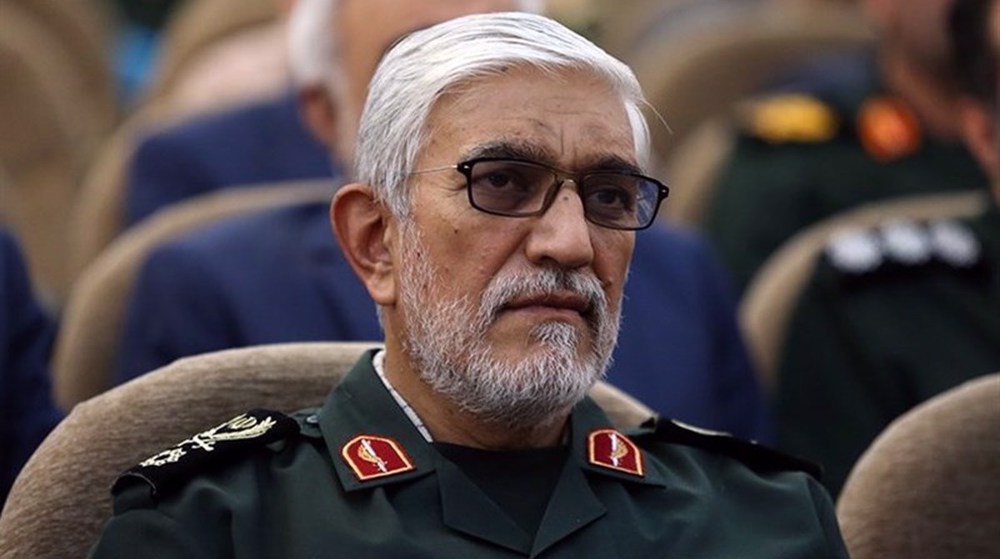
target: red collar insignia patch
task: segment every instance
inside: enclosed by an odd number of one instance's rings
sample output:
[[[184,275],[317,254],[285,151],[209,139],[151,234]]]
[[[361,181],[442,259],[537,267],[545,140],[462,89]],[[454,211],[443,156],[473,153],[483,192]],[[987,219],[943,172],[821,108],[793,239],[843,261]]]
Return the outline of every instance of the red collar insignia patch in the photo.
[[[644,466],[642,452],[632,441],[614,429],[599,429],[590,433],[588,442],[589,460],[591,464],[641,477],[644,477]]]
[[[410,459],[402,448],[393,440],[376,436],[364,435],[359,435],[344,445],[341,451],[341,455],[354,472],[360,481],[364,481],[407,472],[415,469]]]

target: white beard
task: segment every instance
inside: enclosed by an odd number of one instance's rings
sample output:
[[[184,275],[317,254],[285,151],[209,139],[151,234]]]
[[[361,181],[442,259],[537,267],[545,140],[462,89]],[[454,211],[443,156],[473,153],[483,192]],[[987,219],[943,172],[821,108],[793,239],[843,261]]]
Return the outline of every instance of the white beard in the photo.
[[[617,338],[620,312],[610,314],[608,302],[599,280],[591,273],[563,270],[551,267],[495,276],[486,288],[477,307],[466,297],[448,299],[439,292],[449,284],[446,278],[441,278],[427,259],[423,241],[415,227],[407,225],[402,232],[410,243],[402,256],[400,300],[408,331],[403,346],[413,359],[421,379],[464,411],[484,421],[510,428],[529,428],[557,418],[583,399],[590,387],[606,373]],[[527,357],[513,361],[500,359],[486,338],[487,331],[501,308],[511,300],[527,295],[552,292],[556,290],[570,290],[586,297],[591,303],[587,317],[590,328],[590,349],[580,352],[581,334],[573,325],[558,321],[539,324],[529,334],[539,346]]]

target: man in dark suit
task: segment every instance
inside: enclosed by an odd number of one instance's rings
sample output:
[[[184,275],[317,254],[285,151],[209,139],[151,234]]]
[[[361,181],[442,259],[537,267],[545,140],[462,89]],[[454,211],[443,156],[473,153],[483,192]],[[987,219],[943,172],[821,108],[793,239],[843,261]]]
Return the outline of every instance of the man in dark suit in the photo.
[[[163,129],[144,138],[137,147],[128,170],[125,198],[126,225],[134,225],[162,208],[189,198],[227,187],[250,187],[288,180],[319,178],[332,178],[340,173],[330,159],[325,147],[310,134],[301,120],[296,91],[289,91],[277,98],[267,99],[209,115],[200,116]]]
[[[312,134],[299,108],[300,99],[326,98],[326,86],[315,62],[317,56],[293,45],[289,45],[288,70],[291,82],[287,90],[277,96],[250,102],[231,108],[189,118],[149,133],[139,141],[127,171],[125,194],[125,219],[128,226],[134,225],[163,207],[196,196],[224,188],[257,186],[288,180],[336,177],[341,169],[330,159],[325,145]],[[286,27],[301,27],[326,8],[325,4],[307,3],[298,12],[295,22],[285,22]],[[281,3],[281,9],[286,12],[295,2]]]
[[[48,367],[54,328],[49,318],[35,301],[24,262],[13,238],[6,232],[0,229],[0,348],[0,508],[2,506],[17,474],[37,446],[63,416],[53,404]]]
[[[122,381],[191,353],[262,343],[309,340],[376,340],[383,336],[369,313],[373,304],[346,265],[330,234],[323,203],[275,209],[211,226],[158,250],[148,261],[136,284],[124,332],[119,377]],[[770,421],[735,322],[733,301],[721,271],[704,242],[696,235],[657,225],[639,239],[623,310],[624,326],[610,380],[664,414],[750,438],[770,439]],[[384,50],[401,34],[464,13],[510,9],[527,5],[503,0],[469,5],[446,1],[416,3],[402,0],[381,0],[377,2],[344,2],[337,17],[346,47],[338,52],[332,67],[343,69],[331,103],[315,98],[305,107],[312,126],[328,142],[339,161],[352,160],[357,119],[363,105],[367,82]],[[325,0],[299,0],[299,8]]]

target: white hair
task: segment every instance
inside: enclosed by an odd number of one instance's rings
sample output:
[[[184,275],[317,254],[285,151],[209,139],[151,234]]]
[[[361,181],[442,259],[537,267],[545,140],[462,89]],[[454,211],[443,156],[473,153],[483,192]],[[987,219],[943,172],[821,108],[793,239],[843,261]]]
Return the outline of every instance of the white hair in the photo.
[[[288,49],[290,74],[294,85],[299,88],[324,84],[333,68],[334,53],[336,44],[334,23],[340,0],[297,0],[289,17],[288,24]]]
[[[649,159],[649,130],[641,108],[646,104],[639,83],[631,69],[586,39],[551,19],[532,14],[514,12],[470,15],[452,20],[412,34],[400,42],[385,55],[371,82],[360,125],[355,170],[357,180],[371,185],[376,197],[399,217],[409,216],[409,195],[404,185],[424,144],[427,121],[435,103],[447,92],[458,86],[500,73],[511,66],[526,66],[553,73],[563,70],[583,70],[603,79],[621,95],[632,130],[637,160],[644,165]]]
[[[289,17],[288,26],[288,50],[290,74],[294,85],[299,88],[330,83],[340,73],[338,61],[338,40],[336,36],[336,19],[341,6],[345,0],[297,0]],[[527,12],[538,13],[544,8],[544,0],[517,0],[516,5],[517,9]]]

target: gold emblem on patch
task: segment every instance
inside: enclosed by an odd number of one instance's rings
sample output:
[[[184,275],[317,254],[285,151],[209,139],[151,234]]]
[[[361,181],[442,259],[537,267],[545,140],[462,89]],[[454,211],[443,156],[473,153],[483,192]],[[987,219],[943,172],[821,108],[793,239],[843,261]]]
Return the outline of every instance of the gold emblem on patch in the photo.
[[[342,457],[351,468],[360,481],[364,481],[407,472],[416,469],[403,449],[392,439],[368,435],[359,435],[344,445],[341,451]]]
[[[591,464],[641,477],[644,476],[644,469],[643,456],[640,449],[628,438],[614,429],[599,429],[590,433],[588,440],[589,460]]]

